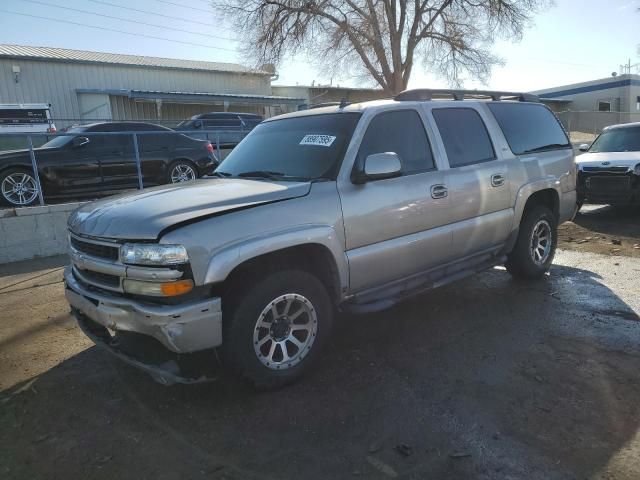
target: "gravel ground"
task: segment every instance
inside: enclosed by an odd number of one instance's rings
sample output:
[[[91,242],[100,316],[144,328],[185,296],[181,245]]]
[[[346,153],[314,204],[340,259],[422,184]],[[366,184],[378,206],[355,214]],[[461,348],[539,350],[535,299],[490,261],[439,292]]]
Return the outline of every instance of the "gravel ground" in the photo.
[[[317,368],[299,383],[278,392],[257,394],[237,380],[226,378],[207,385],[164,387],[92,346],[69,317],[60,281],[63,256],[0,267],[0,478],[7,479],[212,479],[327,478],[640,479],[640,280],[640,258],[561,249],[549,276],[535,283],[518,283],[499,268],[430,292],[387,311],[368,315],[343,315],[337,323],[332,343]]]

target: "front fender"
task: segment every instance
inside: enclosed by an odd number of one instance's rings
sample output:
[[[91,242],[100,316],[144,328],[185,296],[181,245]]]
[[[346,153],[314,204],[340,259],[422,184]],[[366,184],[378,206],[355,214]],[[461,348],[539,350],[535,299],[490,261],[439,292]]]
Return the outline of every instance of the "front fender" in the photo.
[[[335,262],[340,282],[340,291],[345,291],[348,285],[348,262],[340,238],[333,227],[326,225],[310,225],[299,226],[275,232],[268,232],[262,235],[243,240],[237,243],[229,244],[214,252],[209,261],[204,280],[205,284],[223,282],[235,268],[245,262],[259,256],[292,247],[313,244],[318,244],[327,248]]]

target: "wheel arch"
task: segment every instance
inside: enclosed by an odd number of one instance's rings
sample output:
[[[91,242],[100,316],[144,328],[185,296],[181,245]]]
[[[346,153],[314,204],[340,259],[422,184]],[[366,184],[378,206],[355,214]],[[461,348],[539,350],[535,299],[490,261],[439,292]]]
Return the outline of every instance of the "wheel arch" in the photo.
[[[271,271],[284,268],[299,268],[317,275],[326,287],[335,303],[340,303],[348,285],[348,265],[344,251],[333,228],[326,226],[316,226],[250,240],[227,248],[213,255],[209,262],[204,280],[204,284],[223,284],[225,288],[247,279],[248,275],[255,275],[255,271]]]
[[[518,227],[526,210],[530,208],[534,205],[543,205],[549,208],[557,219],[559,217],[560,201],[560,182],[554,179],[546,179],[527,184],[521,187],[517,193],[514,214],[514,228]]]

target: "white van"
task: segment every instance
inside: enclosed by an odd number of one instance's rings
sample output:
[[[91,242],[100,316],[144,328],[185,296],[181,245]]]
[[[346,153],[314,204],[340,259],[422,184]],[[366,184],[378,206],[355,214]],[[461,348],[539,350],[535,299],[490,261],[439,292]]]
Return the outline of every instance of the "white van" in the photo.
[[[0,104],[0,133],[15,133],[19,134],[34,133],[56,133],[56,128],[51,118],[50,111],[50,104],[42,103],[35,103],[31,104]]]

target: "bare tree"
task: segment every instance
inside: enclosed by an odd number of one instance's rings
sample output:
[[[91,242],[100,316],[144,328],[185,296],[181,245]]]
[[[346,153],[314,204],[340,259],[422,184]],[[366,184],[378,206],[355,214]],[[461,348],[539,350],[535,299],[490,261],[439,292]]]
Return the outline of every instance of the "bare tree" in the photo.
[[[459,85],[465,74],[485,82],[492,67],[500,62],[500,58],[491,52],[490,47],[497,38],[520,39],[523,31],[532,16],[541,6],[551,4],[550,0],[213,0],[214,6],[223,11],[232,21],[240,38],[247,40],[246,52],[258,62],[279,64],[285,54],[294,54],[305,51],[323,67],[326,74],[363,75],[373,79],[391,96],[406,88],[416,61],[420,61],[431,72],[447,79],[449,83]]]

